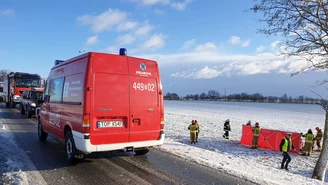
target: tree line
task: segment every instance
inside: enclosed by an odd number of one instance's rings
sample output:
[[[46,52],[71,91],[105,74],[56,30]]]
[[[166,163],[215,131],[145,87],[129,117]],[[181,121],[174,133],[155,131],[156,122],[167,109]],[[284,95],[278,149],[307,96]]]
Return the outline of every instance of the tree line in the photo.
[[[210,90],[206,93],[204,92],[200,94],[188,94],[185,96],[180,96],[176,93],[172,93],[168,92],[164,97],[165,100],[197,100],[218,101],[225,101],[246,102],[257,102],[278,103],[306,103],[313,104],[321,102],[319,101],[321,100],[313,98],[307,97],[302,95],[297,97],[287,96],[287,94],[283,94],[283,95],[279,97],[277,96],[263,96],[262,94],[258,93],[251,94],[245,93],[225,95],[222,96],[218,91],[214,90]]]

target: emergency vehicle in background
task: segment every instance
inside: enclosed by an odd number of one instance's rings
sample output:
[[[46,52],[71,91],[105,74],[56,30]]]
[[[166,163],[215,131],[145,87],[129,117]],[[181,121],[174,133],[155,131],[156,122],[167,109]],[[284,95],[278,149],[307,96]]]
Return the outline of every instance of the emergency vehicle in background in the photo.
[[[56,60],[55,65],[51,70],[47,80],[44,92],[44,101],[37,113],[38,123],[38,136],[41,141],[46,140],[49,133],[65,140],[66,157],[68,162],[73,163],[77,159],[84,158],[86,154],[94,152],[113,151],[133,151],[138,155],[142,155],[147,153],[151,147],[164,144],[164,116],[163,93],[158,64],[154,61],[126,56],[126,49],[121,49],[119,55],[90,52],[65,61]]]
[[[39,88],[41,88],[42,84],[41,83],[41,77],[37,74],[26,73],[20,72],[12,72],[8,74],[7,74],[5,80],[4,78],[3,87],[3,100],[6,104],[6,106],[11,108],[15,108],[17,104],[20,104],[21,100],[21,93],[26,90],[28,90],[32,87]]]

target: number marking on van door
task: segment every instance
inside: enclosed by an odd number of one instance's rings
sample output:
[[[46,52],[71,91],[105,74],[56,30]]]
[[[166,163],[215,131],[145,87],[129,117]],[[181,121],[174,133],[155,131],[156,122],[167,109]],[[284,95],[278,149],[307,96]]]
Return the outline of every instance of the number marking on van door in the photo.
[[[98,121],[97,123],[97,127],[100,128],[115,127],[123,127],[123,121]]]
[[[134,82],[133,85],[133,89],[143,91],[156,91],[154,90],[155,88],[155,84],[150,84],[138,83]]]
[[[56,127],[60,128],[60,115],[58,114],[53,113],[49,113],[49,123],[56,126]]]

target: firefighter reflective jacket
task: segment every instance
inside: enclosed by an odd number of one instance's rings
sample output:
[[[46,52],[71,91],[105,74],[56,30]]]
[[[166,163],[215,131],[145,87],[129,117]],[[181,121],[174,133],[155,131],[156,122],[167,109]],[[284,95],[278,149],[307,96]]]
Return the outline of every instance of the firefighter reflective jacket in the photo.
[[[280,151],[284,152],[288,152],[292,147],[293,149],[291,138],[287,139],[289,138],[284,137],[281,142],[280,145]]]
[[[315,139],[320,141],[322,138],[323,134],[321,130],[321,128],[317,133],[316,137],[315,138]]]
[[[191,124],[190,126],[189,124],[188,130],[189,128],[190,132],[197,132],[198,128],[197,130],[196,124]]]
[[[261,128],[257,126],[253,128],[253,136],[259,136],[259,135]]]
[[[301,136],[305,137],[305,143],[313,143],[314,137],[315,136],[311,133],[307,133]]]
[[[201,132],[200,131],[198,123],[195,123],[197,130],[197,132]]]

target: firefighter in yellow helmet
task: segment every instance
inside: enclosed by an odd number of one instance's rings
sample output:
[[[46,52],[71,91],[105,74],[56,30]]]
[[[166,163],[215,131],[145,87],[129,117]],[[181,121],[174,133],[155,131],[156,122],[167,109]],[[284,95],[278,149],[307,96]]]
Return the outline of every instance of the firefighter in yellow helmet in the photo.
[[[311,129],[310,128],[306,134],[302,134],[302,137],[305,137],[305,145],[303,149],[303,155],[305,155],[310,156],[310,155],[312,151],[312,147],[314,140],[314,136]]]
[[[254,149],[257,149],[258,147],[258,140],[261,129],[258,122],[257,123],[256,121],[255,126],[252,130],[253,132],[252,147],[250,148]]]
[[[190,130],[190,144],[192,144],[192,143],[196,144],[196,134],[198,129],[197,129],[196,125],[195,120],[191,120],[193,121],[190,123],[193,123],[189,125],[188,130]]]
[[[319,153],[321,150],[321,142],[323,135],[323,133],[319,127],[314,128],[316,129],[317,133],[315,137],[316,144],[318,148]]]

